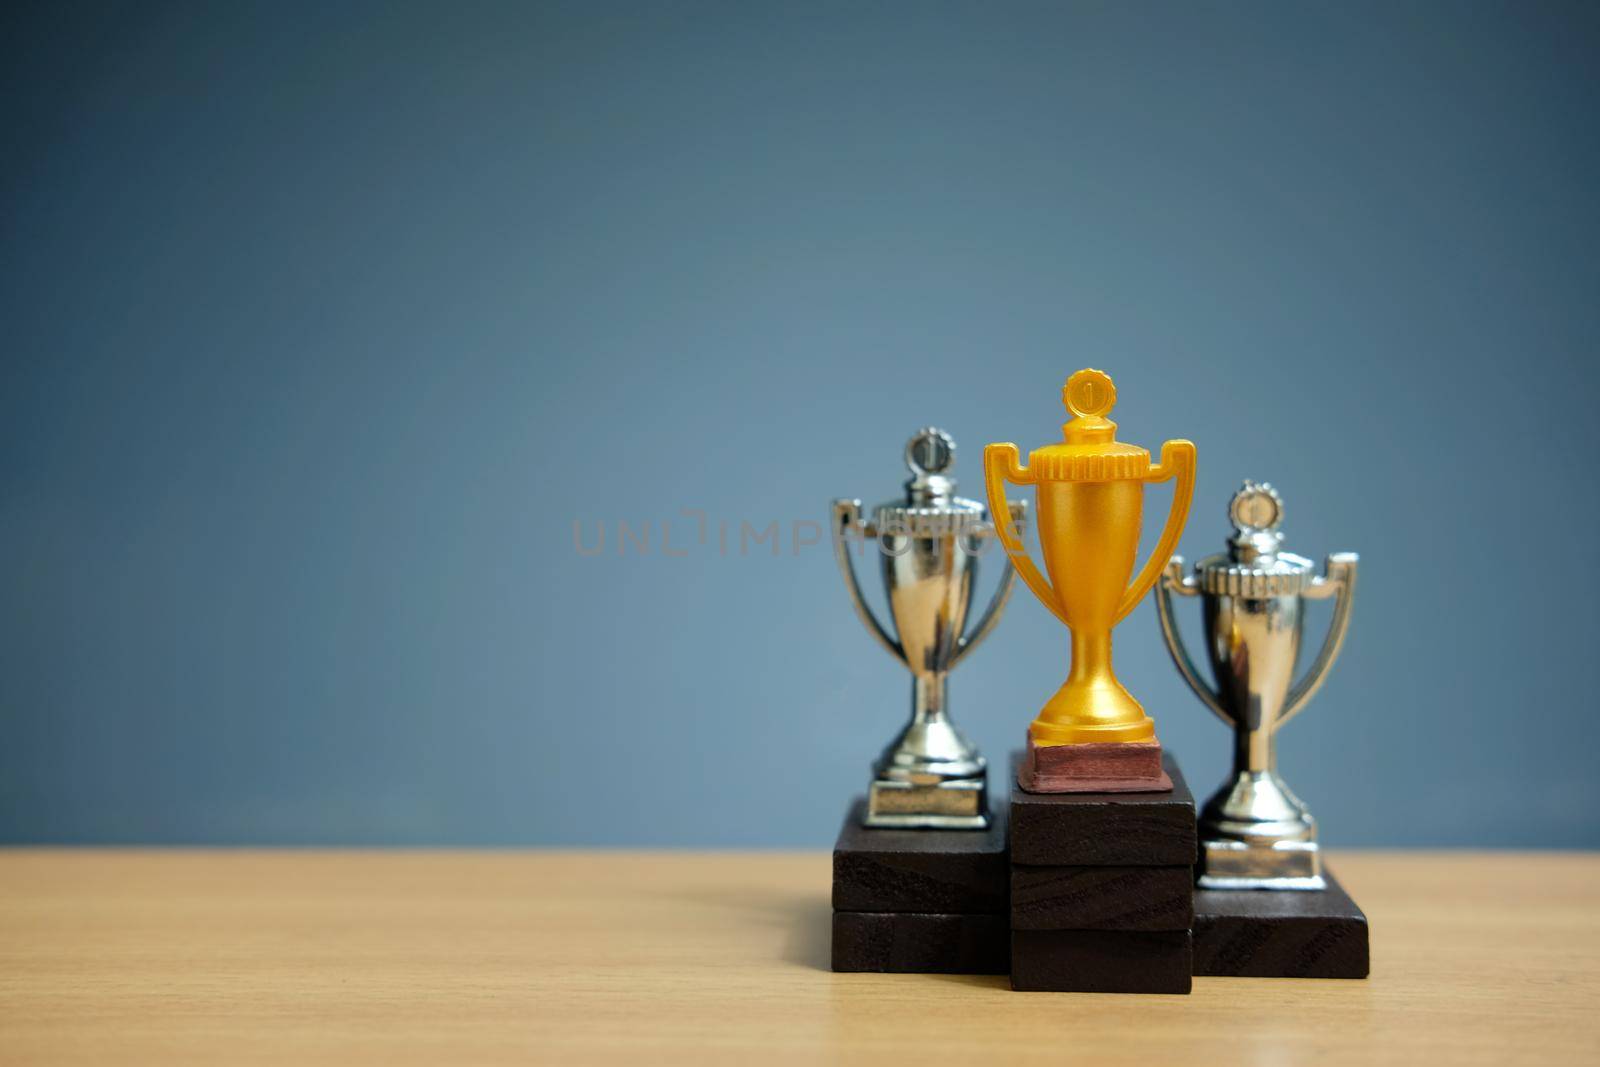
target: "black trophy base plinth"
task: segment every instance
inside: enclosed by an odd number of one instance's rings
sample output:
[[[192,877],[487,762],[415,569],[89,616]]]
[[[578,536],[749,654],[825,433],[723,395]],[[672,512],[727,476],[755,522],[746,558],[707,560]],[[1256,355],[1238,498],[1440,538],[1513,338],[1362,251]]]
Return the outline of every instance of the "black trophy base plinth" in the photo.
[[[1327,889],[1316,891],[1226,890],[1197,889],[1194,899],[1194,974],[1216,976],[1352,979],[1366,978],[1370,970],[1369,928],[1366,916],[1334,877],[1324,869]]]

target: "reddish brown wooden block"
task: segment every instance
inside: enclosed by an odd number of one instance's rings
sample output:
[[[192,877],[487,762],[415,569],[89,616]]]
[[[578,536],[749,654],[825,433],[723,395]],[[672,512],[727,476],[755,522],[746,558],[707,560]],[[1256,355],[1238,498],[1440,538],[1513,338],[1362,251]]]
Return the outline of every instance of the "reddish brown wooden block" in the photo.
[[[1163,765],[1174,786],[1166,793],[1080,793],[1030,794],[1014,783],[1016,766],[1023,754],[1015,753],[1009,808],[1011,862],[1039,866],[1193,866],[1197,855],[1196,818],[1193,797],[1171,752],[1163,753]]]
[[[1008,863],[1005,848],[1005,810],[994,812],[988,831],[867,829],[860,825],[866,799],[858,797],[845,819],[833,852],[833,907],[838,911],[961,914],[1004,914],[1008,903]]]
[[[1164,792],[1172,789],[1172,781],[1163,769],[1161,744],[1155,740],[1126,743],[1107,743],[1036,746],[1030,736],[1017,772],[1017,783],[1024,791],[1035,793],[1134,792]]]
[[[1020,930],[1011,931],[1011,981],[1013,990],[1031,991],[1189,994],[1192,986],[1193,958],[1190,931]]]
[[[1134,867],[1112,866],[1047,867],[1012,865],[1011,926],[1013,930],[1136,930],[1159,931],[1188,930],[1193,922],[1193,868],[1188,866]]]
[[[1006,921],[1004,915],[973,915],[835,912],[833,919],[832,969],[837,972],[1003,974],[1008,970],[1008,946]]]
[[[1370,968],[1369,930],[1367,918],[1340,884],[1324,869],[1329,888],[1321,891],[1197,890],[1195,894],[1194,946],[1196,975],[1317,978],[1366,978]]]

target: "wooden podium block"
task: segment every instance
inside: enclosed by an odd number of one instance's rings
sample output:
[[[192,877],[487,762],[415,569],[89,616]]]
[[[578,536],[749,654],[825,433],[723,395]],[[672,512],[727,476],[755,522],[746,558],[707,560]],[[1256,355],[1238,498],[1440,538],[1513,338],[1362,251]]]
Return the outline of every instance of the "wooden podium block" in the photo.
[[[1193,869],[1189,866],[1070,866],[1048,867],[1012,865],[1010,924],[1013,930],[1121,930],[1170,931],[1191,929],[1193,919]]]
[[[1188,994],[1192,989],[1193,957],[1190,931],[1013,930],[1011,934],[1011,984],[1015,991]]]
[[[1040,866],[1193,866],[1198,848],[1194,799],[1171,752],[1163,753],[1163,765],[1173,784],[1171,792],[1032,794],[1016,785],[1016,773],[1024,754],[1013,753],[1009,812],[1010,828],[1010,859],[1013,864]]]
[[[1328,887],[1322,891],[1196,890],[1194,901],[1194,965],[1196,975],[1217,976],[1317,978],[1366,978],[1370,969],[1369,930],[1365,914],[1327,870],[1322,871]]]
[[[1006,974],[1009,964],[1006,920],[1004,915],[835,912],[833,919],[832,968],[835,972]]]
[[[991,826],[985,831],[868,829],[859,825],[867,801],[858,797],[847,814],[833,852],[833,906],[836,911],[938,914],[1005,914],[1008,901],[1008,862],[1005,847],[1006,825],[1004,809],[991,814]]]

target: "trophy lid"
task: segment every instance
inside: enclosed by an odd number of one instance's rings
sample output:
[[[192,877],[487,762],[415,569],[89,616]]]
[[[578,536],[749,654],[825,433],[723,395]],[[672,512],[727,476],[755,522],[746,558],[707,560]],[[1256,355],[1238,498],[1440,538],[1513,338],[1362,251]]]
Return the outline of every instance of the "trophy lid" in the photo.
[[[884,502],[875,508],[873,521],[881,533],[907,532],[930,536],[959,530],[974,522],[982,521],[986,514],[986,507],[979,502],[955,496],[956,480],[947,473],[954,465],[956,446],[951,434],[931,425],[920,430],[908,441],[904,451],[904,461],[912,476],[905,482],[903,499]]]
[[[1105,417],[1116,403],[1116,390],[1112,379],[1103,371],[1086,367],[1068,378],[1062,390],[1063,403],[1074,417],[1062,425],[1063,441],[1033,450],[1029,455],[1028,466],[1037,481],[1098,481],[1141,480],[1149,474],[1150,456],[1146,449],[1116,440],[1116,423]]]
[[[1227,552],[1210,557],[1195,565],[1202,592],[1248,598],[1258,598],[1299,594],[1315,568],[1310,560],[1280,550],[1283,536],[1279,529],[1283,515],[1283,499],[1269,483],[1246,480],[1230,500],[1229,515],[1234,527]]]

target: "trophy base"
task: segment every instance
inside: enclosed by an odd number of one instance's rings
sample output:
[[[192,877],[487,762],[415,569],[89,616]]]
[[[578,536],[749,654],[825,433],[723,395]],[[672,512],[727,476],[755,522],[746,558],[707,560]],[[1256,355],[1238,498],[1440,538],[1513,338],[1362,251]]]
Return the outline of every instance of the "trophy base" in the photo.
[[[1319,848],[1315,841],[1263,841],[1205,840],[1201,844],[1199,887],[1203,889],[1230,890],[1281,890],[1318,891],[1327,888],[1327,882],[1321,873]]]
[[[1198,889],[1194,898],[1194,974],[1212,976],[1361,979],[1370,974],[1369,928],[1366,916],[1329,871],[1321,874],[1327,888],[1314,892],[1274,892]]]
[[[1163,769],[1162,748],[1158,740],[1037,746],[1030,734],[1024,756],[1017,772],[1017,784],[1028,793],[1111,793],[1170,792],[1173,788],[1172,778]]]
[[[991,821],[986,810],[986,785],[982,778],[924,784],[894,780],[879,780],[872,783],[862,820],[862,826],[881,829],[977,830],[988,829]]]

